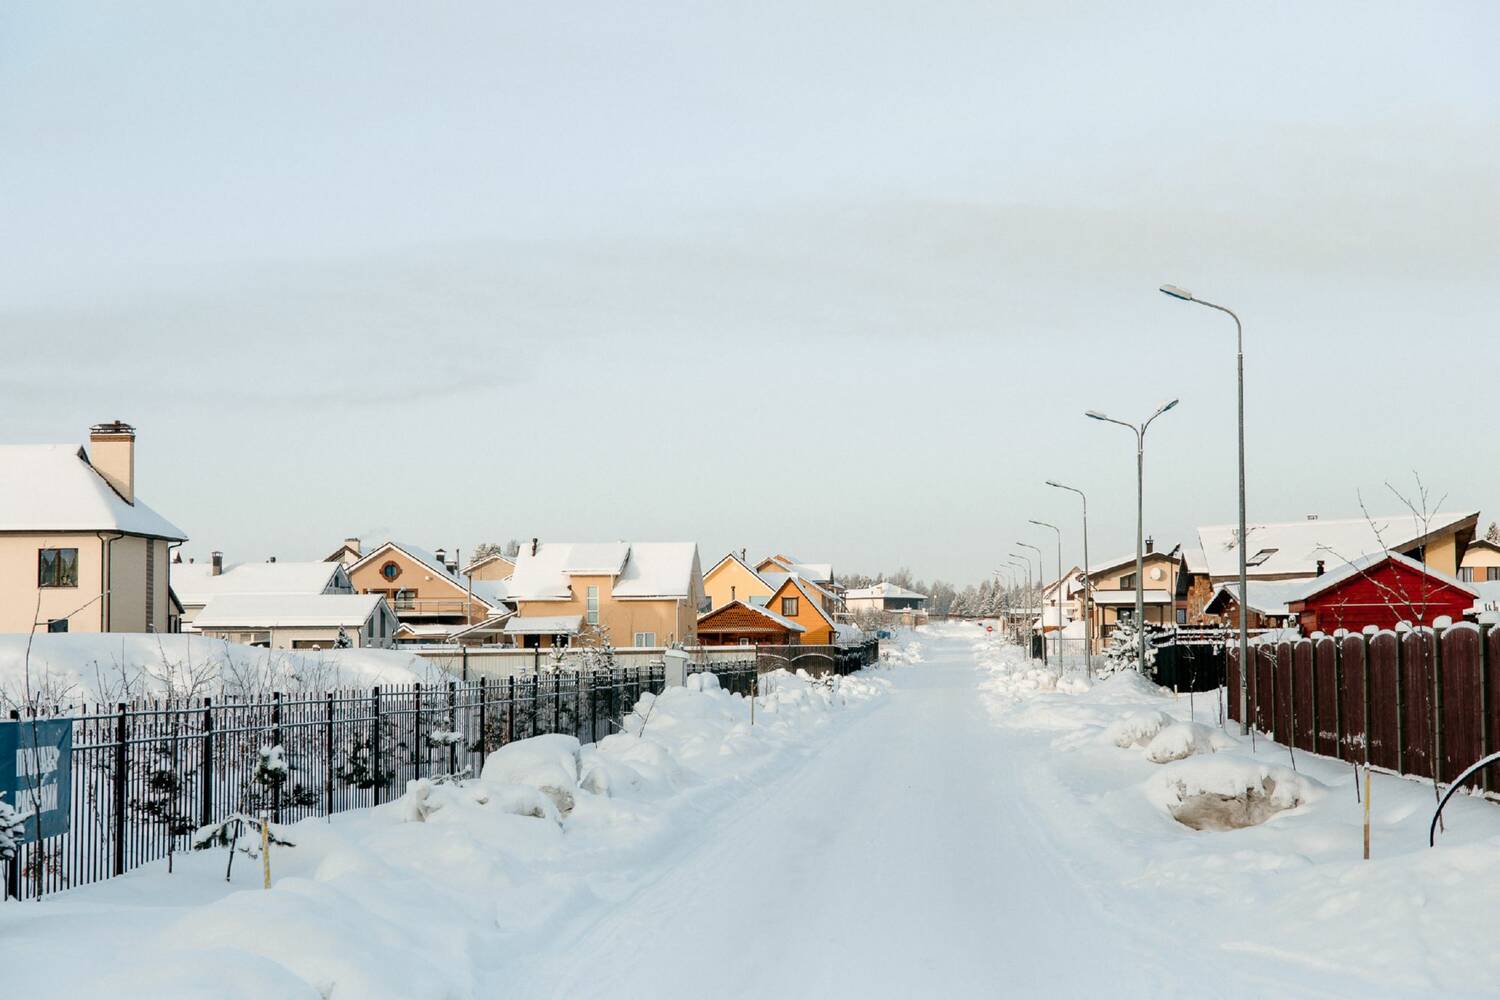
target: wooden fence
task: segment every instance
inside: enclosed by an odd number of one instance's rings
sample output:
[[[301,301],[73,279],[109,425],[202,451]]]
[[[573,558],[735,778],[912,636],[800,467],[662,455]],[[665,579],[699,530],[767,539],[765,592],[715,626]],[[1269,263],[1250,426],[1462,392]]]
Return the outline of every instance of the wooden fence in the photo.
[[[1500,708],[1494,695],[1500,680],[1500,629],[1460,622],[1437,631],[1429,628],[1361,634],[1338,634],[1251,645],[1248,691],[1249,714],[1255,728],[1299,749],[1404,774],[1450,781],[1493,749],[1500,732]],[[1227,647],[1228,698],[1231,718],[1239,721],[1239,649]],[[1494,768],[1486,768],[1469,782],[1488,791],[1495,790]]]

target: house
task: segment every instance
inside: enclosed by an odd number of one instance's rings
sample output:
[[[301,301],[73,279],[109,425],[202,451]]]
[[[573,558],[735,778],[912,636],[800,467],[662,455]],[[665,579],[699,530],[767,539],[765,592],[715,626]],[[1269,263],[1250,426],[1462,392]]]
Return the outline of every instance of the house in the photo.
[[[534,539],[518,554],[515,571],[507,583],[509,600],[517,609],[517,614],[504,625],[508,639],[527,648],[572,644],[597,645],[605,641],[617,646],[649,647],[692,644],[696,639],[697,617],[705,588],[695,543],[587,543],[541,542]]]
[[[241,594],[216,596],[196,615],[195,628],[199,633],[233,642],[275,649],[333,649],[339,644],[341,632],[354,647],[389,648],[395,644],[396,617],[381,594]]]
[[[1248,594],[1246,623],[1248,629],[1261,629],[1290,627],[1297,625],[1297,617],[1288,606],[1288,601],[1300,593],[1307,581],[1301,579],[1272,581],[1247,579]],[[1208,599],[1201,608],[1203,621],[1227,627],[1238,627],[1238,581],[1216,584]]]
[[[171,549],[185,541],[185,533],[137,497],[135,475],[135,429],[120,421],[92,426],[87,448],[74,444],[0,445],[0,632],[65,631],[104,632],[166,632],[174,629],[168,567]]]
[[[1458,574],[1460,580],[1467,583],[1475,583],[1500,581],[1500,544],[1485,538],[1477,538],[1468,545],[1462,557]]]
[[[853,614],[862,611],[881,612],[895,612],[923,610],[929,597],[884,580],[870,587],[847,590],[844,595],[845,608]]]
[[[1090,567],[1089,577],[1093,619],[1093,633],[1097,641],[1105,640],[1119,623],[1134,618],[1136,591],[1136,556],[1132,554],[1104,561],[1100,568]],[[1176,547],[1167,552],[1156,551],[1153,540],[1147,538],[1142,560],[1144,575],[1142,590],[1145,620],[1148,625],[1170,626],[1179,623],[1179,588],[1182,566],[1180,550]]]
[[[831,564],[820,564],[806,563],[781,553],[763,558],[755,568],[757,572],[767,572],[789,574],[795,574],[822,586],[826,590],[832,589],[835,583]]]
[[[1367,627],[1392,628],[1402,621],[1430,626],[1441,616],[1456,621],[1473,608],[1480,595],[1475,588],[1448,574],[1398,552],[1381,552],[1364,555],[1301,585],[1301,590],[1287,598],[1288,611],[1296,615],[1304,635],[1341,629],[1358,632]]]
[[[401,641],[429,643],[445,642],[453,633],[504,615],[510,610],[507,606],[508,584],[504,581],[465,581],[457,575],[457,560],[449,561],[445,550],[430,551],[404,542],[387,541],[347,565],[347,575],[356,593],[384,596],[404,627]],[[346,552],[357,539],[350,539],[334,556]]]
[[[704,573],[703,581],[708,610],[717,610],[737,600],[764,606],[776,589],[739,555],[730,552]]]
[[[357,537],[351,537],[346,539],[342,545],[327,557],[324,561],[341,563],[347,567],[359,561],[362,556],[361,549],[361,540]]]
[[[489,555],[471,562],[463,571],[463,575],[470,580],[481,581],[503,581],[510,578],[515,568],[514,558],[497,553]]]
[[[1195,540],[1181,547],[1178,583],[1179,605],[1176,612],[1177,623],[1186,625],[1199,626],[1223,624],[1222,616],[1208,612],[1207,607],[1217,594],[1201,544]]]
[[[1393,551],[1422,562],[1435,571],[1456,577],[1467,549],[1474,540],[1479,515],[1478,511],[1437,513],[1423,521],[1409,512],[1369,518],[1323,519],[1313,516],[1295,522],[1247,524],[1247,578],[1266,580],[1311,579],[1318,574],[1319,563],[1329,569],[1371,552]],[[1230,525],[1199,527],[1197,534],[1212,584],[1238,579],[1238,527]]]
[[[763,605],[752,604],[741,600],[735,600],[730,603],[700,616],[697,625],[698,642],[704,645],[789,645],[799,643],[806,630],[805,626],[777,614]]]
[[[353,594],[354,590],[344,565],[338,562],[278,562],[274,558],[266,562],[239,564],[224,568],[222,552],[214,551],[208,563],[175,561],[170,566],[170,580],[173,591],[183,607],[182,624],[184,631],[196,631],[194,623],[199,612],[216,597],[234,595]]]
[[[814,586],[796,575],[788,574],[779,585],[766,606],[780,617],[802,627],[801,640],[803,644],[827,645],[834,642],[838,631],[832,612],[825,607],[817,595]]]

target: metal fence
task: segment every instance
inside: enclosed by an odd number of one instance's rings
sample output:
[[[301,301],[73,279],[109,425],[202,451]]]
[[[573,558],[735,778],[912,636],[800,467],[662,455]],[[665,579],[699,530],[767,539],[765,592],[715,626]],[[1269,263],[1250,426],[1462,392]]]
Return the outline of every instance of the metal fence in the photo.
[[[274,822],[287,822],[375,805],[401,794],[408,779],[480,769],[488,753],[510,742],[545,733],[569,733],[588,743],[608,735],[644,692],[660,693],[665,679],[659,667],[547,672],[495,681],[399,686],[315,694],[273,694],[251,701],[196,699],[189,702],[138,701],[76,714],[62,710],[44,713],[47,717],[72,716],[73,729],[71,818],[69,832],[25,846],[7,868],[7,894],[26,898],[108,878],[187,848],[193,831],[240,813],[268,812]],[[750,659],[712,667],[727,689],[749,691],[756,664]],[[287,770],[262,767],[262,751],[280,745]]]
[[[1249,715],[1255,727],[1287,745],[1399,773],[1450,781],[1494,748],[1500,733],[1500,630],[1463,623],[1440,630],[1383,631],[1373,634],[1343,634],[1252,645],[1248,681]],[[1231,644],[1227,655],[1228,697],[1231,718],[1239,720],[1239,650]],[[1468,782],[1488,792],[1496,789],[1491,766]]]
[[[527,675],[541,669],[583,669],[588,658],[598,654],[598,649],[581,646],[552,649],[523,649],[485,646],[465,647],[448,645],[410,647],[413,653],[453,677],[468,680],[482,676],[502,680],[510,676]],[[861,644],[777,646],[768,645],[692,646],[682,650],[694,664],[735,663],[753,655],[763,661],[762,672],[778,668],[806,669],[811,673],[841,672],[856,657],[865,666],[879,657],[868,653],[876,639]],[[623,667],[656,668],[662,665],[669,647],[621,647],[610,650],[611,660]]]

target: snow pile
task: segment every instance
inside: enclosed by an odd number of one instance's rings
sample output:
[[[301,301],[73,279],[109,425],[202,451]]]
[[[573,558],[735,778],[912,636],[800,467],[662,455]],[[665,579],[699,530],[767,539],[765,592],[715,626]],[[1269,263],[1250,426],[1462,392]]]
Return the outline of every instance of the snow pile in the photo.
[[[887,640],[882,640],[880,646],[880,657],[882,662],[891,665],[908,665],[923,662],[922,644],[914,637],[901,638],[897,637]]]
[[[1191,722],[1175,722],[1161,729],[1146,745],[1146,758],[1154,763],[1166,763],[1183,759],[1195,755],[1212,753],[1235,746],[1236,742],[1218,729],[1201,723]]]
[[[705,820],[813,753],[840,720],[878,701],[891,685],[885,678],[860,676],[817,678],[781,671],[764,676],[752,726],[749,700],[721,689],[713,674],[695,674],[689,686],[639,698],[623,729],[588,747],[555,733],[517,742],[490,753],[478,777],[411,780],[398,800],[373,808],[274,828],[283,845],[271,848],[274,889],[263,892],[259,862],[234,865],[232,885],[225,883],[225,847],[178,855],[171,876],[157,863],[120,878],[22,905],[0,906],[0,958],[15,996],[106,995],[369,998],[373,1000],[447,1000],[494,995],[512,988],[515,965],[585,933],[605,908],[662,878],[678,857],[693,850]],[[267,768],[274,770],[280,751],[267,748]]]
[[[437,676],[436,668],[408,651],[379,649],[273,650],[236,644],[196,634],[65,634],[0,634],[0,703],[23,700],[27,685],[27,646],[30,639],[30,690],[57,704],[92,704],[190,691],[197,694],[259,690],[314,690],[421,682]]]
[[[1172,726],[1174,719],[1159,709],[1132,713],[1111,723],[1104,731],[1101,739],[1117,747],[1126,748],[1148,745],[1164,728]]]
[[[1146,793],[1150,801],[1167,811],[1177,821],[1196,830],[1227,830],[1259,825],[1278,812],[1294,809],[1321,796],[1324,790],[1322,785],[1286,768],[1245,759],[1220,756],[1212,759],[1182,760],[1168,766],[1146,783]]]

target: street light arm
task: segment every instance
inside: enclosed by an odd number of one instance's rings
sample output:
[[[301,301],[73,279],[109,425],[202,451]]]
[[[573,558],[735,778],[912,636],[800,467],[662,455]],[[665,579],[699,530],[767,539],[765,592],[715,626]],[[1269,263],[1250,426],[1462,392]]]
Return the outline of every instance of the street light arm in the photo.
[[[1124,421],[1108,417],[1095,411],[1087,411],[1084,416],[1104,422],[1116,424],[1127,428],[1139,435],[1141,431],[1137,425]]]

